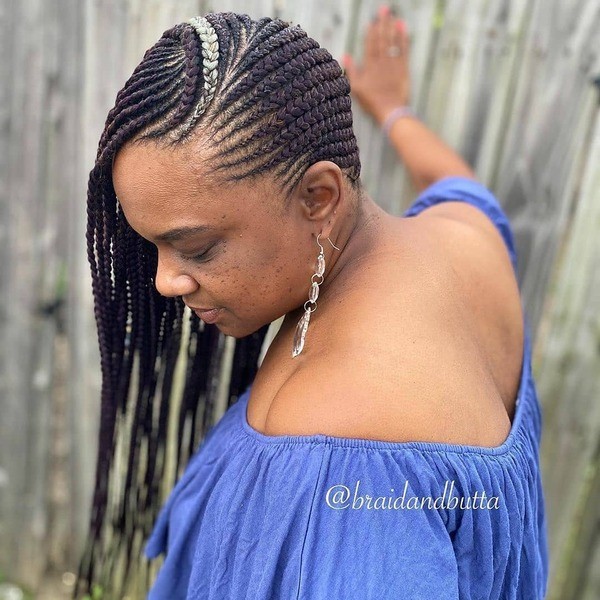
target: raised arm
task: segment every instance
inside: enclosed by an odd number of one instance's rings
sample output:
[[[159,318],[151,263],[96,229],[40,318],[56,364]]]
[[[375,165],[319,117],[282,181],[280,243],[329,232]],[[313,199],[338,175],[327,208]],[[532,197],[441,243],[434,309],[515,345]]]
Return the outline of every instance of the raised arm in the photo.
[[[351,87],[352,95],[366,112],[370,114],[382,127],[395,107],[410,105],[409,44],[408,36],[404,22],[392,15],[387,7],[382,7],[377,18],[369,24],[365,40],[363,65],[358,64],[348,55],[344,56],[343,62]],[[416,117],[406,116],[394,120],[389,133],[390,140],[408,171],[416,188],[420,191],[436,181],[448,176],[462,176],[475,179],[475,174],[464,160]]]

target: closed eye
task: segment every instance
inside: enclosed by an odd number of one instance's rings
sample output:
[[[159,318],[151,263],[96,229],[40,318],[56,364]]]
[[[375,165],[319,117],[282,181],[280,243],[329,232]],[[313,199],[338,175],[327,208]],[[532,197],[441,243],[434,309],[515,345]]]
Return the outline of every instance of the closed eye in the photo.
[[[183,254],[181,254],[182,259],[188,261],[203,261],[207,259],[208,255],[214,246],[215,245],[212,245],[201,253],[190,256],[187,256]]]

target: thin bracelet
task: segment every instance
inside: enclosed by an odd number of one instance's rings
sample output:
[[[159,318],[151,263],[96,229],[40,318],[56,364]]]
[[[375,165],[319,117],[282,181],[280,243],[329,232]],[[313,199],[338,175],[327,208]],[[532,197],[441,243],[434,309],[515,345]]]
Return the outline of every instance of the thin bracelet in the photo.
[[[399,118],[406,117],[416,118],[416,115],[412,108],[408,106],[398,106],[387,116],[383,123],[382,128],[386,135],[389,137],[391,129],[393,125]]]

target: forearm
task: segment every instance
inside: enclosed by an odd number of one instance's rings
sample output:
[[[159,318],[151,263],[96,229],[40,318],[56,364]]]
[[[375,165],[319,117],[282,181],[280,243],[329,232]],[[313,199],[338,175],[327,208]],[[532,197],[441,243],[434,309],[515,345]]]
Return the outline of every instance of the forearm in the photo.
[[[408,171],[417,190],[422,190],[441,178],[451,176],[461,176],[476,179],[476,175],[465,161],[419,120],[411,117],[400,117],[394,122],[389,133],[390,142],[394,148]],[[379,123],[383,124],[383,118],[378,118]]]

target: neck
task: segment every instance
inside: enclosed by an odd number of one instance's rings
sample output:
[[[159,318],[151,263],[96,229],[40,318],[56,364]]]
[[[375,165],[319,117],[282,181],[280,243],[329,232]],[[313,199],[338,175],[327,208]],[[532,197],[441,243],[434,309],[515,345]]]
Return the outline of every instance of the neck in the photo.
[[[389,218],[394,218],[387,213],[366,194],[360,204],[361,208],[357,216],[353,219],[349,216],[344,219],[340,219],[328,236],[339,250],[334,249],[326,238],[320,240],[324,250],[326,267],[323,282],[320,286],[317,305],[328,306],[330,298],[335,297],[337,293],[352,282],[352,273],[361,268],[359,264],[375,250],[381,233]],[[282,329],[288,326],[295,328],[304,311],[304,303],[296,309],[287,313],[282,324]]]

